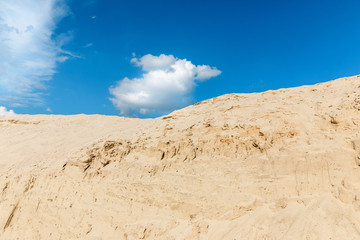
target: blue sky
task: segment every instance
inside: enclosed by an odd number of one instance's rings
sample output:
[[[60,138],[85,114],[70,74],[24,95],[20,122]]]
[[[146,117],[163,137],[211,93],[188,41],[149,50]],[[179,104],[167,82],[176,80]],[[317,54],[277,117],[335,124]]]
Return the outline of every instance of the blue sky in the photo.
[[[203,1],[133,0],[129,1],[81,0],[23,0],[19,1],[1,0],[0,5],[0,115],[11,115],[10,110],[18,114],[97,114],[154,117],[202,100],[228,93],[248,93],[317,83],[360,73],[360,2],[356,0],[298,1],[247,1],[213,0]]]

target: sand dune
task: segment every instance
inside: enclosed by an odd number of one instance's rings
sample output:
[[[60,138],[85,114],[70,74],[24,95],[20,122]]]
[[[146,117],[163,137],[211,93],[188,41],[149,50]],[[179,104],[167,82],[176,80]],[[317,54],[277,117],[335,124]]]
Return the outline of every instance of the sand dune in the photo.
[[[21,115],[0,118],[0,239],[215,239],[360,239],[360,75],[315,85],[249,94],[229,94],[204,101],[156,119],[132,119],[95,115],[58,116],[39,115],[35,116]]]

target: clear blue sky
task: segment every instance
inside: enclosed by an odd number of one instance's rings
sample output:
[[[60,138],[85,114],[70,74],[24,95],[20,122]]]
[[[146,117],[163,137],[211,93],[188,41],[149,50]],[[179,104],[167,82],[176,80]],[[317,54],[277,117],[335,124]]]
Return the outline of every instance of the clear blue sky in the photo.
[[[37,24],[52,32],[51,39],[35,38],[29,46],[35,46],[39,42],[52,45],[53,49],[47,48],[43,51],[55,51],[55,53],[32,57],[24,50],[14,50],[0,56],[0,78],[0,87],[7,90],[0,91],[0,105],[19,113],[40,114],[76,114],[80,113],[118,115],[124,106],[135,109],[131,114],[142,117],[155,116],[188,104],[228,93],[248,93],[317,83],[360,73],[360,2],[356,0],[279,1],[251,0],[246,1],[214,0],[203,1],[189,0],[174,1],[164,0],[95,1],[75,0],[63,2],[59,0],[51,0],[55,5],[42,9],[41,14],[52,13],[42,19],[38,19],[26,29],[33,32],[37,29]],[[207,80],[196,79],[198,71],[192,77],[192,84],[184,93],[172,92],[170,83],[166,86],[170,93],[162,97],[161,102],[177,93],[177,98],[167,101],[171,105],[168,109],[159,103],[144,107],[143,114],[139,113],[141,106],[139,102],[127,106],[123,99],[118,105],[109,99],[113,97],[108,90],[126,77],[132,81],[146,78],[144,74],[158,69],[146,70],[147,65],[142,57],[148,54],[157,57],[163,54],[167,56],[174,55],[175,61],[186,59],[196,66],[207,65],[213,70],[220,70],[221,74],[215,73]],[[32,80],[29,88],[19,91],[15,82],[19,83],[15,54],[28,56],[30,62],[42,58],[52,65],[41,68],[42,76],[48,79]],[[150,92],[151,101],[155,102],[161,88],[152,89],[151,80],[146,83],[140,82],[144,93]],[[3,40],[8,36],[3,31],[11,31],[0,27],[0,51],[5,51],[10,45]],[[5,16],[0,10],[0,17],[8,29],[17,24],[10,20],[15,16]],[[48,21],[53,15],[57,16],[50,27],[41,25],[41,21]],[[129,89],[122,85],[118,87],[118,94],[124,94]],[[24,78],[33,78],[37,74],[25,72],[22,67]],[[62,13],[50,11],[55,7],[63,9]],[[16,8],[16,4],[9,0],[4,1]],[[6,67],[12,58],[12,67]],[[38,87],[36,83],[42,83],[44,87]],[[35,0],[24,0],[30,3]],[[44,0],[36,0],[45,4]],[[11,47],[16,48],[23,43]],[[162,108],[156,112],[156,107]],[[24,22],[30,21],[25,17]],[[175,102],[183,101],[180,105]]]

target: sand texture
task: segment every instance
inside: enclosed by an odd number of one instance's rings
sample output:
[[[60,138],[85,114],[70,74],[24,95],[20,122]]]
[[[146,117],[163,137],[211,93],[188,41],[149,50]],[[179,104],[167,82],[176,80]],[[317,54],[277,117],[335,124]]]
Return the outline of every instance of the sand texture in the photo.
[[[0,239],[129,239],[238,239],[360,239],[360,75],[315,85],[249,94],[229,94],[204,101],[156,119],[133,119],[96,115],[57,116],[53,115],[20,115],[0,118]]]

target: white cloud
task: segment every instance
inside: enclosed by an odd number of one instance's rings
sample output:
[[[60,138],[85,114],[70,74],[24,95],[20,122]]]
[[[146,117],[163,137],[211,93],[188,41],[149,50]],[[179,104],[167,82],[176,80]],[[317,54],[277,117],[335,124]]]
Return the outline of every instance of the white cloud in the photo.
[[[47,87],[47,83],[54,75],[57,63],[65,61],[72,55],[61,49],[66,39],[65,35],[55,38],[54,33],[57,24],[62,18],[68,14],[68,10],[64,0],[23,0],[19,1],[9,0],[0,0],[0,91],[1,99],[13,99],[12,104],[24,105],[33,103],[33,100],[41,102],[41,94]]]
[[[141,67],[144,72],[141,78],[135,78],[133,79],[125,78],[117,82],[116,86],[110,87],[110,94],[114,96],[110,99],[117,109],[119,109],[123,115],[132,116],[139,113],[143,115],[153,113],[166,113],[175,109],[186,106],[192,102],[190,95],[196,86],[196,81],[204,81],[208,79],[219,75],[222,72],[214,67],[206,65],[200,65],[196,66],[186,59],[179,59],[171,55],[166,55],[154,56],[149,54],[139,58],[134,58],[130,61],[137,66]]]
[[[88,48],[93,46],[93,43],[89,43],[85,45],[84,44],[83,48]]]
[[[160,70],[165,70],[167,69],[177,61],[177,59],[172,55],[166,55],[162,54],[159,56],[154,56],[150,54],[144,56],[139,59],[135,57],[131,59],[131,63],[134,63],[145,71]]]
[[[0,117],[5,117],[12,116],[16,115],[14,111],[12,110],[6,110],[8,109],[2,106],[0,106]]]

